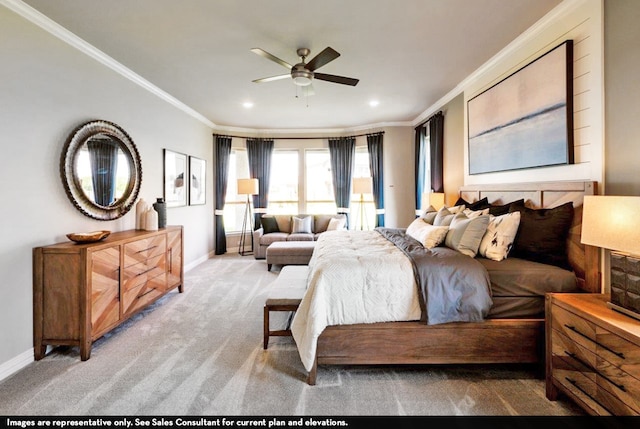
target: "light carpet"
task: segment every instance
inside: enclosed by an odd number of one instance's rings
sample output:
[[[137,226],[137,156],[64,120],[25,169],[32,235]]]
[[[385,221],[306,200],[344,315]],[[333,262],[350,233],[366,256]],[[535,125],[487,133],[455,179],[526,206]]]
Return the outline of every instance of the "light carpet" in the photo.
[[[263,307],[271,282],[276,278],[278,267],[268,273],[265,261],[233,254],[211,258],[185,274],[185,293],[172,292],[95,343],[89,360],[81,362],[78,348],[56,348],[40,361],[34,362],[0,383],[0,415],[68,415],[91,416],[144,415],[187,416],[245,415],[314,416],[422,416],[487,415],[567,416],[584,414],[578,407],[565,398],[553,402],[546,400],[544,382],[534,368],[502,365],[463,366],[319,366],[317,385],[311,387],[305,382],[306,374],[291,337],[271,337],[268,350],[263,350],[262,335]],[[286,324],[286,313],[272,313],[273,326]]]

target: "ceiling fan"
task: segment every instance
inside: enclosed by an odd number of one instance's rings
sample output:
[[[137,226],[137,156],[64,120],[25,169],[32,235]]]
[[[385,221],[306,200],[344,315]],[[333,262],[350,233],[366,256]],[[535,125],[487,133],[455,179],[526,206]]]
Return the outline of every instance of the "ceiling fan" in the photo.
[[[273,81],[291,77],[296,85],[304,87],[311,85],[313,79],[317,79],[340,84],[354,86],[360,81],[352,78],[321,73],[317,73],[316,70],[339,57],[339,53],[330,47],[327,47],[307,63],[305,63],[306,57],[310,54],[310,50],[306,48],[301,48],[297,49],[297,55],[301,57],[301,61],[293,66],[285,61],[259,48],[253,48],[251,51],[261,56],[277,63],[290,70],[290,73],[269,77],[253,80],[253,82],[260,83]]]

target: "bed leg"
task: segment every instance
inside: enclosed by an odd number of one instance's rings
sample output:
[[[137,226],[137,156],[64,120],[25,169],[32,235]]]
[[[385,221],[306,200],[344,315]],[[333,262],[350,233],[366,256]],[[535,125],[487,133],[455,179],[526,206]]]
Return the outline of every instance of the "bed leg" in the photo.
[[[308,385],[316,385],[317,369],[317,355],[312,366],[312,367],[308,374],[307,381]]]

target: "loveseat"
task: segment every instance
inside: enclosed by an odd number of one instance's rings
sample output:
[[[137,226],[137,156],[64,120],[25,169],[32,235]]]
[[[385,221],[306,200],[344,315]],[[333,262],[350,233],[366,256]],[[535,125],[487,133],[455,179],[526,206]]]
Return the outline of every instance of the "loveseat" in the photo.
[[[321,214],[309,215],[305,214],[293,215],[278,214],[274,215],[265,214],[261,218],[261,227],[253,231],[253,252],[255,259],[264,259],[266,256],[266,249],[272,243],[278,241],[313,241],[317,240],[320,234],[330,229],[345,229],[346,217],[344,214]]]

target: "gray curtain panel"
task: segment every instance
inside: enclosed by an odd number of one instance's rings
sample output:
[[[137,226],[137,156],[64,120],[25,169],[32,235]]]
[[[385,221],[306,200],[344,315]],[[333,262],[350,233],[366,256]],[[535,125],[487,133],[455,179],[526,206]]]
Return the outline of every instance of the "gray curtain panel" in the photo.
[[[87,143],[92,173],[92,182],[94,193],[94,201],[101,206],[108,207],[115,201],[116,177],[119,145],[110,139],[91,139]]]
[[[261,217],[266,212],[269,200],[268,195],[270,176],[271,159],[274,146],[274,139],[250,138],[246,140],[247,153],[251,178],[257,178],[259,182],[259,194],[253,196],[254,218],[254,229],[259,229],[261,226]]]
[[[347,219],[347,228],[349,225],[349,212],[352,184],[352,174],[355,157],[355,137],[341,137],[343,138],[329,139],[329,145],[333,184],[335,199],[337,206],[337,213],[344,213]]]
[[[370,170],[372,178],[373,195],[376,212],[376,222],[375,226],[384,226],[384,196],[383,155],[383,143],[384,133],[367,134],[367,144],[369,156]]]
[[[228,136],[215,136],[216,175],[216,187],[214,220],[215,232],[215,254],[220,255],[226,253],[226,238],[223,213],[225,203],[228,177],[229,162],[231,150],[232,138]]]
[[[442,112],[438,112],[429,119],[430,149],[431,177],[431,188],[435,192],[442,193],[444,192],[443,169],[443,137],[444,131],[443,127],[444,121],[444,117]]]

